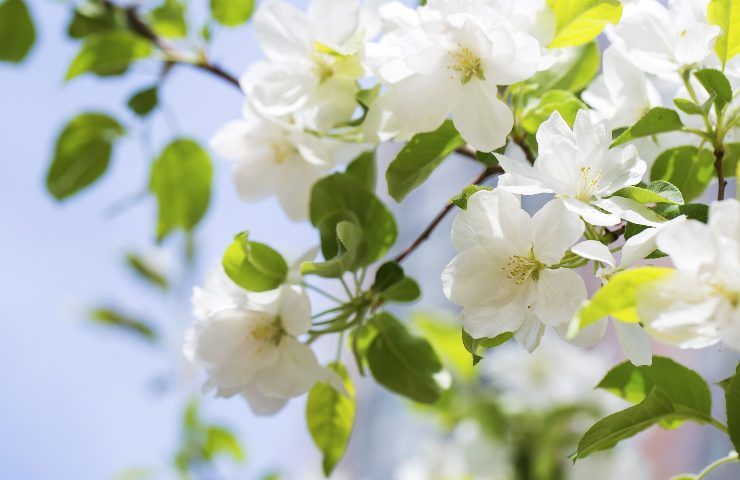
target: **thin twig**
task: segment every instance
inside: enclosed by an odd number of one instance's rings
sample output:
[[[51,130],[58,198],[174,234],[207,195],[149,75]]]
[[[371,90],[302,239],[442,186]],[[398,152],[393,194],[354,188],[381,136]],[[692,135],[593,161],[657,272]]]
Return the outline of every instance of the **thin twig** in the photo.
[[[725,189],[727,182],[724,175],[723,168],[724,149],[722,145],[719,145],[714,151],[715,160],[714,165],[715,170],[717,174],[718,182],[718,188],[717,199],[720,201],[724,199]]]

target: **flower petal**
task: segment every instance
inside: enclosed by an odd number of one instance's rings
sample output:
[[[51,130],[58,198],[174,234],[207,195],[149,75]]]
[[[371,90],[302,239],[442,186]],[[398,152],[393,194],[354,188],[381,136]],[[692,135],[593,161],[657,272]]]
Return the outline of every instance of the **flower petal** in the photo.
[[[627,323],[615,320],[614,323],[615,330],[618,341],[623,351],[632,364],[637,366],[644,365],[651,365],[652,361],[652,351],[649,337],[642,327],[638,324],[634,323]]]
[[[558,263],[569,248],[582,237],[585,228],[582,220],[575,214],[566,209],[562,201],[555,199],[544,205],[532,218],[534,230],[532,238],[535,259],[548,265]]]
[[[293,285],[285,285],[281,287],[281,302],[280,317],[283,329],[289,334],[295,336],[301,335],[307,332],[311,326],[311,307],[309,299],[305,291],[301,287]]]
[[[539,272],[539,277],[536,282],[536,298],[533,308],[533,312],[544,324],[555,326],[569,323],[582,303],[587,297],[587,291],[583,280],[574,270],[562,269],[545,269]]]
[[[575,245],[569,250],[584,258],[604,263],[612,267],[616,265],[615,259],[608,246],[596,240],[586,240]]]
[[[475,148],[480,151],[489,152],[505,144],[507,136],[513,126],[513,116],[507,105],[498,99],[496,86],[483,80],[472,79],[461,87],[461,95],[452,110],[452,120],[463,138]]]

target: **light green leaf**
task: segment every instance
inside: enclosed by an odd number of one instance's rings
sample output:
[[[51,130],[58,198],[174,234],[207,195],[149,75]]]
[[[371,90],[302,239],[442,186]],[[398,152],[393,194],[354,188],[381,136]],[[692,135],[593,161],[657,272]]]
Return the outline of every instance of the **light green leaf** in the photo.
[[[707,19],[710,24],[719,26],[722,30],[722,33],[715,43],[714,48],[723,66],[732,58],[740,52],[740,0],[710,0],[707,9]]]
[[[450,120],[446,120],[438,129],[433,132],[422,133],[415,135],[399,153],[389,166],[386,175],[389,193],[396,201],[400,202],[414,189],[424,182],[445,158],[465,143]]]
[[[79,5],[75,8],[74,15],[67,28],[67,32],[70,37],[76,39],[80,39],[92,34],[109,31],[121,28],[125,25],[125,20],[119,10],[110,5],[95,1],[88,1]]]
[[[222,25],[230,27],[238,26],[246,22],[253,15],[255,3],[254,0],[210,0],[211,16]]]
[[[90,312],[90,319],[94,322],[99,324],[113,327],[126,332],[132,333],[148,341],[153,342],[157,340],[158,336],[154,329],[144,322],[111,308],[100,307],[95,309]]]
[[[368,151],[361,154],[352,161],[347,167],[345,173],[360,183],[371,192],[374,192],[377,178],[376,158],[375,151]]]
[[[128,31],[110,31],[91,35],[86,38],[80,50],[69,66],[65,78],[66,82],[85,73],[92,73],[99,76],[121,75],[127,71],[132,62],[148,57],[152,54],[153,48],[149,40]]]
[[[312,224],[320,229],[322,251],[325,259],[331,259],[339,253],[336,235],[336,225],[341,221],[349,221],[359,227],[363,232],[367,248],[357,260],[356,266],[366,266],[382,257],[394,243],[397,235],[397,227],[393,216],[378,198],[355,179],[345,174],[336,173],[318,181],[312,188],[310,204],[310,217]]]
[[[521,123],[524,129],[533,135],[537,130],[542,122],[548,119],[554,111],[558,111],[569,125],[572,126],[579,109],[585,109],[586,107],[574,94],[566,90],[552,90],[545,93],[539,101],[533,106],[525,108],[522,114]]]
[[[124,129],[117,120],[110,116],[102,113],[83,113],[72,119],[65,127],[57,139],[53,161],[47,173],[46,182],[47,190],[58,200],[69,197],[91,184],[103,175],[107,169],[109,163],[114,142],[118,138],[126,133]]]
[[[550,90],[566,90],[577,94],[587,87],[598,73],[600,68],[600,52],[597,42],[591,42],[581,47],[569,49],[562,52],[553,66],[534,75],[526,84],[537,86],[537,92],[541,94]]]
[[[666,150],[655,159],[650,174],[651,181],[664,180],[676,186],[680,191],[685,201],[690,201],[699,197],[706,189],[714,173],[714,157],[711,151],[693,146],[684,146]]]
[[[694,75],[700,82],[711,96],[714,96],[714,101],[719,111],[723,110],[724,106],[732,101],[732,89],[729,81],[721,71],[714,69],[704,69],[694,72]]]
[[[616,24],[622,16],[622,4],[616,0],[548,0],[548,4],[555,14],[557,23],[555,38],[550,42],[549,48],[559,48],[582,45],[596,38],[608,23]]]
[[[474,194],[482,190],[492,190],[492,187],[487,186],[473,185],[468,185],[458,194],[454,196],[449,201],[459,208],[465,210],[467,206],[468,199]]]
[[[636,124],[626,130],[612,143],[612,147],[619,145],[634,139],[659,133],[679,130],[684,127],[677,112],[673,110],[662,107],[654,107],[647,112]]]
[[[731,379],[725,390],[725,395],[727,418],[727,425],[730,438],[736,451],[740,451],[740,365],[739,363],[735,374]]]
[[[187,36],[187,24],[185,16],[185,6],[178,0],[164,0],[162,4],[155,8],[150,12],[151,26],[158,35],[168,38],[182,38]]]
[[[155,195],[158,205],[157,240],[161,241],[177,228],[191,233],[208,210],[211,193],[212,164],[209,155],[197,142],[189,139],[178,139],[167,145],[159,157],[152,165],[150,179],[150,190]]]
[[[683,197],[677,187],[666,181],[662,180],[656,180],[650,184],[645,188],[634,186],[625,187],[617,191],[612,195],[632,199],[643,204],[660,203],[665,203],[677,205],[682,205],[684,202]]]
[[[705,113],[702,107],[690,100],[682,98],[674,98],[673,101],[677,108],[688,114],[698,115],[702,115]]]
[[[355,390],[350,378],[344,366],[340,363],[332,363],[327,366],[338,374],[342,380],[346,394],[341,393],[331,386],[325,383],[316,383],[309,392],[306,407],[306,418],[309,431],[316,445],[323,454],[323,471],[328,478],[345,452],[353,427],[355,415]]]
[[[164,290],[168,289],[169,283],[166,277],[160,272],[158,268],[145,258],[138,254],[131,252],[126,254],[125,260],[128,267],[142,279]]]
[[[7,0],[0,5],[0,61],[18,63],[24,60],[33,46],[36,38],[36,33],[34,24],[27,6],[23,0]]]
[[[239,441],[231,431],[219,426],[211,426],[206,429],[205,436],[205,442],[203,446],[203,454],[206,460],[211,460],[218,456],[223,454],[229,456],[236,461],[242,462],[246,457]]]
[[[452,368],[459,375],[464,378],[470,379],[474,377],[475,373],[468,353],[460,341],[458,333],[460,329],[458,320],[451,316],[438,313],[422,312],[414,312],[411,316],[413,326],[428,340],[447,366]]]
[[[394,317],[387,313],[379,313],[370,320],[378,332],[367,349],[367,361],[374,378],[382,385],[391,390],[418,402],[430,404],[438,400],[443,390],[437,376],[442,370],[442,365],[434,350],[427,340],[410,334],[406,328]]]
[[[238,285],[250,291],[260,292],[272,290],[279,287],[286,279],[288,272],[288,265],[282,256],[272,248],[264,244],[248,240],[248,234],[244,232],[237,235],[224,254],[222,262],[226,274]]]
[[[131,96],[127,103],[130,109],[138,116],[145,117],[155,109],[158,103],[158,88],[156,85],[143,89]]]
[[[464,347],[472,356],[472,365],[477,365],[483,358],[482,354],[485,349],[494,348],[505,343],[513,337],[513,332],[506,332],[498,335],[492,338],[474,338],[463,329],[462,330],[462,343]]]
[[[336,236],[338,244],[338,253],[332,258],[324,262],[304,262],[301,266],[301,273],[306,276],[311,274],[327,278],[338,278],[348,271],[353,271],[357,265],[358,259],[363,257],[366,248],[363,230],[353,223],[348,221],[342,221],[336,224]]]
[[[737,176],[737,170],[740,169],[740,142],[726,142],[724,145],[723,168],[723,173],[726,178]]]
[[[607,316],[611,316],[618,320],[630,323],[635,323],[639,321],[636,312],[637,290],[670,274],[675,271],[669,268],[648,266],[622,271],[611,277],[608,282],[601,289],[597,291],[591,299],[583,303],[569,329],[569,336],[572,336],[583,328],[596,322]]]

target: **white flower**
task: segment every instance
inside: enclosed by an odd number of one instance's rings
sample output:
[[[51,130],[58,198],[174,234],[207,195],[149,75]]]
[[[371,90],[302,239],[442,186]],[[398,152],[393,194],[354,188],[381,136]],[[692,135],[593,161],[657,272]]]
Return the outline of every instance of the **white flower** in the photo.
[[[364,75],[360,57],[360,50],[364,34],[359,21],[361,15],[359,2],[355,0],[312,0],[306,13],[283,1],[271,0],[261,4],[254,16],[255,36],[268,59],[254,63],[241,79],[241,86],[251,104],[263,114],[276,117],[292,114],[306,127],[321,131],[329,129],[339,122],[349,120],[356,108],[355,95],[359,89],[356,81]]]
[[[537,346],[546,325],[557,327],[568,323],[586,295],[585,283],[576,272],[566,268],[550,268],[561,260],[564,254],[582,235],[585,227],[577,215],[568,212],[560,201],[550,201],[531,218],[520,206],[519,199],[507,191],[497,189],[493,191],[481,191],[470,197],[467,209],[459,213],[453,224],[452,241],[459,254],[443,270],[442,279],[445,295],[453,302],[463,307],[461,314],[464,328],[474,338],[493,337],[506,332],[514,332],[516,339],[531,351]]]
[[[193,307],[197,320],[185,335],[184,354],[189,360],[203,366],[208,375],[204,390],[215,390],[219,397],[243,396],[257,415],[268,415],[277,412],[292,398],[306,393],[316,381],[334,382],[328,370],[321,367],[313,351],[295,337],[306,333],[311,325],[311,311],[308,297],[299,286],[285,285],[269,292],[255,293],[242,290],[227,277],[222,268],[217,267],[208,277],[204,288],[195,288],[193,296]]]
[[[686,67],[701,64],[712,56],[714,42],[721,31],[719,27],[707,24],[705,20],[697,15],[702,9],[692,1],[670,2],[668,8],[655,0],[640,0],[625,4],[620,21],[615,27],[606,29],[608,36],[614,45],[624,50],[627,56],[643,71],[661,76],[672,77]]]
[[[657,236],[657,246],[670,257],[677,271],[666,278],[645,288],[638,298],[638,314],[648,332],[657,340],[685,348],[701,348],[715,344],[721,340],[727,345],[740,351],[740,202],[732,198],[710,205],[710,217],[708,225],[692,220],[665,229]]]
[[[247,201],[254,201],[274,195],[278,197],[281,206],[291,220],[302,220],[308,217],[308,206],[312,184],[339,164],[347,161],[363,147],[357,144],[345,144],[333,139],[324,137],[320,138],[296,128],[272,121],[246,107],[243,119],[231,121],[223,126],[211,139],[211,147],[222,157],[235,161],[233,179],[240,196]]]
[[[638,155],[634,146],[610,149],[611,131],[604,120],[598,121],[586,111],[579,110],[572,130],[557,111],[541,124],[536,134],[539,155],[533,166],[523,159],[515,159],[496,154],[506,174],[502,180],[505,189],[519,194],[554,193],[562,199],[566,208],[579,215],[587,222],[594,225],[609,226],[619,223],[622,217],[636,223],[651,225],[658,223],[661,219],[647,208],[630,199],[619,197],[607,198],[623,187],[638,184],[646,170],[646,164]]]
[[[538,42],[531,36],[515,30],[508,21],[483,2],[475,1],[430,0],[427,5],[418,9],[418,25],[414,26],[411,18],[404,21],[408,28],[395,29],[376,45],[367,45],[367,61],[386,84],[387,89],[376,109],[383,107],[391,112],[399,135],[406,136],[415,133],[436,130],[449,115],[465,140],[480,151],[490,151],[503,145],[513,125],[513,116],[507,105],[498,98],[498,86],[511,84],[527,79],[536,72],[540,54]]]
[[[603,54],[603,73],[599,75],[583,93],[582,98],[602,116],[608,120],[611,129],[633,126],[650,108],[661,105],[662,101],[659,92],[643,71],[639,69],[618,49],[611,47],[605,50]]]

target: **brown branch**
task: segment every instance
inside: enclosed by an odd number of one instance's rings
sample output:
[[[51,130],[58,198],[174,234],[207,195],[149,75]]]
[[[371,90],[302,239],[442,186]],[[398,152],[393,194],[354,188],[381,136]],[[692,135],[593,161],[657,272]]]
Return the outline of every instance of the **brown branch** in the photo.
[[[715,148],[714,153],[715,158],[714,167],[717,174],[718,182],[718,188],[717,199],[720,201],[724,199],[726,185],[727,185],[723,170],[724,149],[722,145]]]
[[[425,241],[426,241],[439,224],[455,206],[449,202],[445,206],[434,218],[431,222],[411,244],[392,260],[401,263],[420,246]],[[471,185],[477,185],[483,182],[492,176],[503,173],[501,166],[494,166],[488,167],[477,177],[471,183]]]

